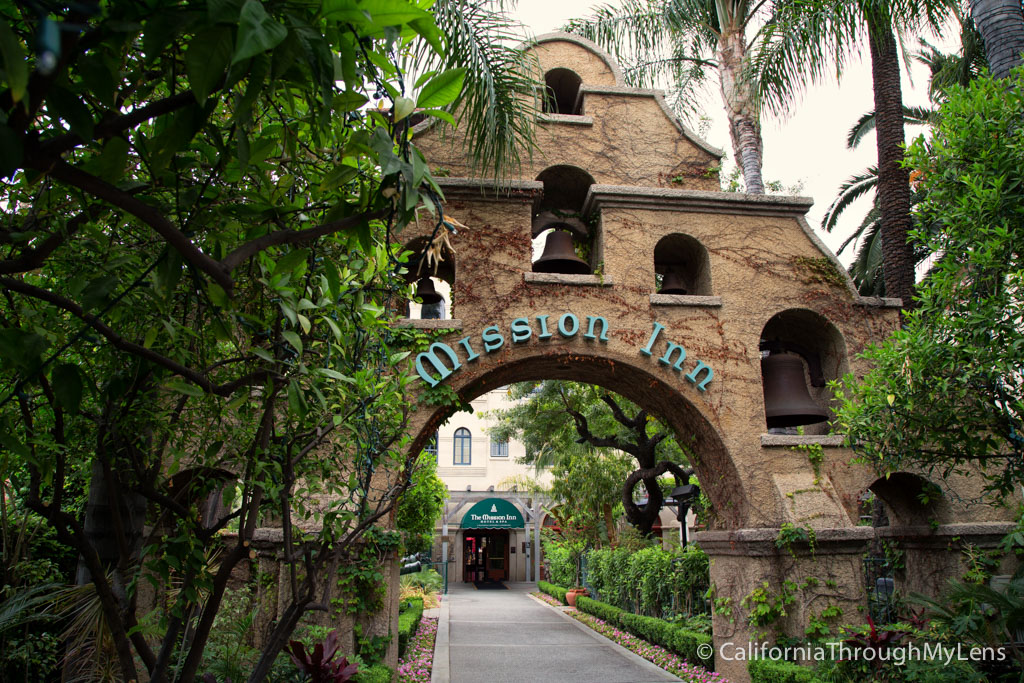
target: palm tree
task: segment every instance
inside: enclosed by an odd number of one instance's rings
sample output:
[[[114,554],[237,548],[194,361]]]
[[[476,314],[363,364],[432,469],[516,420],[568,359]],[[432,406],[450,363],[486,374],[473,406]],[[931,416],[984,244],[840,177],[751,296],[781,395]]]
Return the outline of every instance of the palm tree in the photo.
[[[983,38],[986,52],[992,75],[997,78],[1006,78],[1012,68],[1021,65],[1024,48],[1024,16],[1021,0],[969,0],[971,15]]]
[[[623,64],[625,80],[639,87],[652,87],[665,78],[673,84],[675,109],[692,105],[691,93],[706,79],[706,70],[717,70],[722,100],[728,117],[734,155],[742,170],[747,193],[764,194],[762,172],[762,142],[758,88],[748,77],[748,54],[770,31],[772,1],[765,0],[626,0],[619,6],[601,6],[591,18],[572,21],[565,30],[586,37],[612,53]],[[747,28],[752,24],[762,24],[751,41],[747,41]]]
[[[771,41],[757,54],[763,101],[769,106],[784,110],[789,104],[789,95],[808,82],[819,79],[834,66],[838,74],[846,62],[860,47],[865,37],[870,52],[876,119],[878,166],[878,200],[885,289],[888,295],[901,298],[905,309],[911,306],[915,280],[913,251],[907,240],[911,227],[909,170],[903,167],[904,124],[900,74],[898,33],[928,26],[937,32],[950,8],[948,0],[796,0],[777,7]]]

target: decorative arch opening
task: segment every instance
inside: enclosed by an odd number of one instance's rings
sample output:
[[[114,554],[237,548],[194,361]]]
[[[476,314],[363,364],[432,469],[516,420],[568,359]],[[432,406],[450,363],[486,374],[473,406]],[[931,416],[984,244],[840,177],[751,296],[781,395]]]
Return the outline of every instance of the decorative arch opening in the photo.
[[[877,519],[872,519],[872,526],[879,527],[912,526],[928,526],[933,523],[948,521],[951,517],[948,503],[942,495],[938,486],[920,475],[904,472],[898,472],[874,481],[867,489],[882,502],[882,510]]]
[[[544,380],[569,380],[597,385],[621,395],[652,414],[656,414],[672,429],[680,443],[686,444],[693,455],[691,464],[711,502],[713,510],[708,523],[711,528],[739,528],[748,517],[749,505],[737,468],[721,437],[698,407],[674,386],[644,369],[596,355],[574,353],[570,354],[534,354],[503,364],[469,380],[465,385],[451,387],[467,402],[497,387],[518,382]],[[457,407],[433,408],[425,405],[421,410],[432,412],[419,426],[411,447],[415,450],[423,447],[435,429],[457,411]]]
[[[803,427],[807,434],[828,434],[828,422],[832,417],[831,407],[832,395],[826,384],[843,376],[848,370],[845,340],[836,326],[820,314],[804,309],[789,309],[774,315],[763,328],[760,345],[766,421],[769,431],[775,433],[797,433],[797,427]]]
[[[656,279],[656,292],[666,294],[708,296],[712,294],[709,256],[706,249],[698,240],[688,235],[675,233],[666,236],[659,240],[655,247],[654,256]]]
[[[407,304],[406,316],[412,319],[449,319],[453,317],[453,298],[456,270],[454,255],[447,247],[442,248],[436,267],[432,258],[429,263],[427,257],[429,242],[427,237],[417,237],[406,244],[404,250],[412,252],[407,265],[406,281],[414,286],[413,293]]]
[[[580,76],[570,69],[560,67],[549,70],[545,75],[545,94],[543,102],[543,113],[577,115],[582,115],[582,99],[580,95],[580,87],[582,82]]]
[[[551,166],[539,174],[536,179],[544,184],[543,194],[534,202],[531,233],[534,243],[533,272],[576,274],[588,274],[593,272],[598,242],[596,233],[597,215],[583,216],[583,207],[590,187],[595,181],[589,173],[577,167],[566,165]]]

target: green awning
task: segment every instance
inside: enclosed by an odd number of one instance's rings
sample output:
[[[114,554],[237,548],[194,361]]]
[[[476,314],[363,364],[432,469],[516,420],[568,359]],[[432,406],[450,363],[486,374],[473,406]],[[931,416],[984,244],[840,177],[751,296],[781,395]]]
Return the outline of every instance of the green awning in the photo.
[[[524,527],[524,520],[521,514],[511,502],[498,498],[490,498],[478,502],[469,509],[462,518],[461,529],[507,529]]]

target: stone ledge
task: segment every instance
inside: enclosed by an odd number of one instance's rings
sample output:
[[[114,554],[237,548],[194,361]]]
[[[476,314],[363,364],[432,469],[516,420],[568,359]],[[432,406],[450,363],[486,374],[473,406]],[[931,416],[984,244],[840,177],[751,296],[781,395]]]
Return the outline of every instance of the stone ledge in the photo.
[[[762,434],[760,437],[761,447],[791,447],[805,445],[812,445],[816,444],[825,447],[842,447],[845,437],[841,435],[795,435],[773,434]]]
[[[594,122],[593,117],[582,115],[556,114],[547,113],[538,115],[537,119],[539,123],[550,123],[574,125],[585,126],[593,126]]]
[[[776,543],[779,533],[779,528],[749,528],[729,531],[706,531],[695,534],[694,541],[711,555],[764,557],[786,555],[790,554],[790,549],[777,547]],[[867,544],[876,537],[871,527],[842,527],[834,528],[815,529],[816,555],[829,554],[835,555],[856,554],[863,552]],[[809,551],[800,548],[800,544],[794,544],[796,553],[810,555]]]
[[[590,186],[582,211],[584,215],[606,208],[635,209],[738,215],[803,217],[813,203],[811,198],[768,195],[754,195],[738,193],[653,187],[643,187],[595,184]]]
[[[902,309],[902,298],[881,297],[870,297],[858,296],[855,301],[855,304],[867,307],[884,308],[889,308]]]
[[[499,182],[493,179],[458,177],[435,177],[434,180],[444,193],[446,201],[456,199],[461,200],[510,202],[508,201],[532,202],[535,195],[543,192],[543,183],[539,181],[528,181],[510,180]]]
[[[655,293],[650,295],[650,301],[651,305],[667,306],[700,307],[722,307],[722,297],[717,296],[683,295],[661,294]]]
[[[531,284],[554,284],[584,286],[611,287],[614,283],[610,279],[591,274],[584,275],[556,273],[546,273],[524,272],[524,282]]]
[[[463,325],[461,319],[414,319],[404,318],[396,321],[395,326],[401,328],[409,328],[429,330],[444,330],[448,329],[455,330],[461,330]]]
[[[997,547],[1005,535],[1015,528],[1015,524],[1010,522],[948,523],[934,527],[926,525],[883,527],[877,529],[877,535],[881,538],[897,540],[902,548],[944,548],[956,538],[961,537],[980,547],[987,548]]]

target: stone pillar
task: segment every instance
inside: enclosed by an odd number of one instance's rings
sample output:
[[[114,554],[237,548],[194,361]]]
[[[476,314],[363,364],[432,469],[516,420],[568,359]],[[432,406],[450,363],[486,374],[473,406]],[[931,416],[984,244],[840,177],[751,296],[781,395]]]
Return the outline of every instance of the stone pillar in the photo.
[[[802,637],[810,618],[819,616],[826,607],[834,606],[842,612],[828,621],[833,624],[860,620],[858,608],[866,603],[863,585],[862,555],[874,534],[870,527],[816,529],[811,540],[782,543],[779,528],[742,529],[731,531],[709,531],[697,533],[695,540],[709,555],[713,603],[713,635],[715,654],[715,669],[731,681],[741,683],[750,680],[747,668],[750,650],[784,635]],[[760,607],[770,613],[758,618],[755,611]]]

